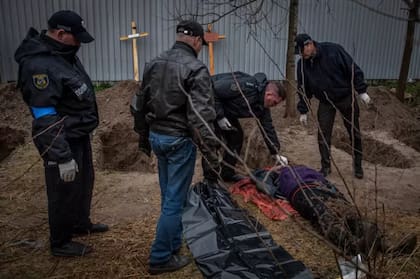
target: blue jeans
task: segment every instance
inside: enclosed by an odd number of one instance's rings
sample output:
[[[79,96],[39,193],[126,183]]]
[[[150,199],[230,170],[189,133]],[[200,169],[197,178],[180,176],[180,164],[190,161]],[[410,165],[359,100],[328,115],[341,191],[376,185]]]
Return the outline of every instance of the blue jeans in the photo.
[[[156,229],[156,236],[151,248],[150,260],[150,264],[154,264],[163,263],[170,259],[173,252],[181,247],[182,241],[182,226],[181,219],[188,189],[191,183],[194,171],[196,156],[196,148],[191,138],[165,135],[150,132],[149,139],[153,151],[156,155],[158,160],[159,181],[161,192],[161,212]]]

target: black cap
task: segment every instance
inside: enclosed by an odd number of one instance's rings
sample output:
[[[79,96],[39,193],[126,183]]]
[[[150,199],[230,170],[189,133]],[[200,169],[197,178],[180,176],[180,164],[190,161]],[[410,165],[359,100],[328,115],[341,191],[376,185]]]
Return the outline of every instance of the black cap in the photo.
[[[202,27],[198,22],[191,20],[183,20],[177,25],[176,30],[177,33],[182,33],[186,35],[193,36],[198,36],[202,38],[203,42],[204,45],[208,45],[204,38],[204,31]]]
[[[90,43],[95,39],[85,30],[83,19],[76,13],[72,11],[68,10],[63,10],[55,13],[49,18],[48,23],[49,28],[58,29],[62,29],[67,32],[71,33],[82,43]]]
[[[303,33],[302,34],[298,34],[295,39],[295,54],[300,54],[303,49],[305,45],[311,42],[312,42],[312,38],[307,34]]]

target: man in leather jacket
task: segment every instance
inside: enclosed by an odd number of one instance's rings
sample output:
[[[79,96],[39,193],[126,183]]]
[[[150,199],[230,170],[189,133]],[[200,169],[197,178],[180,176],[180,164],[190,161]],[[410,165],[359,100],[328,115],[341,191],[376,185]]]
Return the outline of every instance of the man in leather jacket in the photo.
[[[278,161],[282,164],[287,164],[287,158],[278,154],[280,148],[280,144],[275,130],[272,123],[270,108],[280,104],[286,97],[286,93],[284,88],[279,82],[269,81],[264,73],[258,73],[253,76],[242,72],[235,72],[233,73],[223,73],[212,76],[215,90],[215,103],[217,118],[216,130],[225,140],[228,148],[234,153],[239,156],[242,148],[244,134],[239,121],[240,118],[247,118],[256,117],[260,122],[262,129],[260,129],[270,154]],[[243,177],[235,173],[234,167],[237,161],[236,157],[225,151],[223,158],[223,162],[221,176],[225,182],[236,182]]]
[[[297,68],[297,73],[299,92],[299,101],[297,107],[301,115],[300,122],[305,126],[307,122],[308,102],[314,95],[319,101],[317,116],[320,128],[318,132],[318,142],[321,159],[321,172],[325,177],[331,173],[330,153],[331,139],[335,116],[337,109],[341,113],[344,123],[349,135],[353,152],[354,161],[353,165],[355,178],[363,179],[362,158],[362,146],[359,122],[359,107],[353,91],[357,92],[362,102],[368,105],[370,102],[370,97],[366,92],[367,86],[364,80],[364,75],[362,71],[349,54],[340,45],[328,42],[321,43],[312,40],[310,36],[306,34],[298,34],[295,40],[296,45],[295,54],[300,54],[302,58],[298,61]]]
[[[19,65],[18,87],[22,90],[23,98],[33,115],[32,130],[33,140],[44,161],[48,200],[48,212],[49,218],[51,251],[54,256],[82,256],[91,251],[91,247],[78,242],[72,241],[72,234],[84,234],[108,231],[108,226],[101,224],[92,224],[90,217],[90,210],[94,180],[94,172],[92,160],[92,152],[89,135],[98,126],[98,116],[96,99],[92,82],[76,55],[81,43],[88,43],[94,40],[83,26],[82,18],[73,11],[64,10],[54,13],[48,21],[49,29],[39,34],[35,29],[31,28],[26,37],[16,51],[15,58]]]
[[[182,243],[182,230],[181,217],[188,190],[193,176],[196,157],[196,144],[200,147],[204,159],[210,164],[210,169],[204,173],[205,178],[214,182],[217,178],[217,172],[219,167],[217,155],[218,142],[213,131],[213,122],[215,118],[213,88],[208,69],[197,57],[205,42],[203,28],[199,23],[190,20],[180,21],[176,28],[176,42],[173,47],[146,64],[140,91],[135,95],[131,108],[135,122],[135,130],[139,135],[139,148],[149,156],[151,148],[158,158],[159,181],[161,192],[161,214],[157,225],[155,239],[151,248],[149,271],[152,274],[175,271],[187,265],[191,260],[187,257],[178,254]]]

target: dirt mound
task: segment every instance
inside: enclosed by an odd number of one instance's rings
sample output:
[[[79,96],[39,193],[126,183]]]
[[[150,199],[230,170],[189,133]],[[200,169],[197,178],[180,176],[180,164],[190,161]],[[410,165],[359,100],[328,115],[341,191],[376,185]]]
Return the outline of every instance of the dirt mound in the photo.
[[[384,87],[380,86],[369,88],[369,94],[371,97],[374,105],[368,108],[361,109],[361,124],[362,132],[374,129],[378,129],[387,131],[402,142],[420,152],[420,126],[419,115],[415,114],[415,110],[400,102],[391,91]]]
[[[0,115],[0,119],[1,123],[10,127],[17,130],[21,130],[26,131],[28,136],[30,134],[31,124],[31,116],[26,104],[24,102],[20,90],[16,88],[16,83],[7,83],[5,84],[0,84],[0,107],[2,112]]]
[[[369,135],[364,135],[362,139],[363,153],[363,159],[374,164],[379,164],[383,166],[390,167],[402,168],[402,169],[411,167],[413,162],[408,158],[407,158],[391,145],[382,142],[368,136]],[[334,132],[332,140],[332,145],[342,150],[351,155],[352,153],[351,151],[352,149],[347,131],[342,128],[337,128]]]
[[[17,146],[24,143],[26,134],[24,130],[14,129],[8,126],[0,126],[0,161],[7,157]]]
[[[0,115],[0,161],[7,157],[17,146],[24,143],[29,138],[31,129],[31,116],[27,107],[22,98],[20,90],[16,88],[16,84],[14,83],[0,84],[0,104],[2,113]]]
[[[131,170],[146,172],[154,171],[156,163],[155,159],[151,159],[142,153],[138,151],[138,136],[133,129],[134,125],[129,106],[131,101],[132,97],[139,88],[139,84],[134,81],[123,81],[106,90],[97,93],[97,100],[100,118],[100,124],[94,138],[94,144],[96,148],[95,157],[99,168],[106,169],[122,170],[126,171]]]

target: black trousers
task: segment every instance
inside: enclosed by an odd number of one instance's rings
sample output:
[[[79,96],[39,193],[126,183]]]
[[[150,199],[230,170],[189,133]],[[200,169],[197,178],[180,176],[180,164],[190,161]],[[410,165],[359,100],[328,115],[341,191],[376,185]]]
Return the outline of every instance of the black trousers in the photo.
[[[235,130],[228,131],[222,130],[216,125],[216,133],[222,136],[228,148],[233,152],[239,156],[242,148],[244,135],[242,128],[238,119],[231,118],[233,119],[228,119],[231,124],[235,129]],[[229,177],[234,175],[235,171],[233,167],[236,165],[237,161],[236,157],[231,155],[225,150],[223,154],[223,162],[232,166],[232,167],[226,165],[222,163],[222,167],[221,174],[222,177]]]
[[[343,121],[349,135],[350,141],[353,148],[354,162],[354,166],[357,168],[361,168],[362,160],[362,146],[359,122],[359,107],[356,99],[354,101],[354,105],[352,105],[352,97],[351,95],[333,104],[319,102],[318,112],[317,115],[320,128],[318,132],[318,142],[321,159],[321,166],[330,168],[330,155],[331,139],[332,133],[336,112],[336,107],[342,115]],[[325,143],[322,135],[323,134],[325,138]],[[352,125],[352,114],[353,116],[353,125]]]
[[[94,178],[94,172],[92,158],[92,150],[89,136],[85,136],[77,139],[68,140],[73,156],[78,165],[79,171],[74,181],[70,182],[63,182],[60,178],[58,165],[51,162],[44,162],[48,202],[48,212],[50,231],[50,239],[51,247],[58,247],[70,241],[72,237],[72,233],[74,229],[90,229],[92,224],[90,220],[90,211]]]

